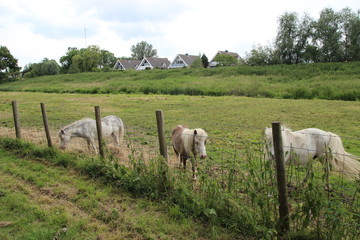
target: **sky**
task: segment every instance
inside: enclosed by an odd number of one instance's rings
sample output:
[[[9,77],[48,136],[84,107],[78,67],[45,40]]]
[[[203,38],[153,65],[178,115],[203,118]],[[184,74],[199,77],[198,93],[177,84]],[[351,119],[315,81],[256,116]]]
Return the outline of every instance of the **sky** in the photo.
[[[149,43],[157,50],[159,57],[167,57],[171,62],[177,54],[195,55],[204,54],[210,59],[220,50],[226,50],[239,53],[243,58],[253,47],[271,45],[275,38],[277,30],[279,17],[286,12],[295,12],[301,17],[306,13],[315,19],[319,18],[321,10],[331,7],[335,12],[347,7],[356,12],[360,7],[360,0],[251,0],[247,1],[235,0],[139,0],[135,1],[127,0],[0,0],[0,46],[6,46],[14,57],[18,59],[19,66],[23,67],[27,64],[41,62],[44,58],[55,59],[58,63],[60,58],[66,54],[68,47],[84,48],[90,45],[96,45],[113,53],[117,57],[131,57],[131,46],[142,41]]]

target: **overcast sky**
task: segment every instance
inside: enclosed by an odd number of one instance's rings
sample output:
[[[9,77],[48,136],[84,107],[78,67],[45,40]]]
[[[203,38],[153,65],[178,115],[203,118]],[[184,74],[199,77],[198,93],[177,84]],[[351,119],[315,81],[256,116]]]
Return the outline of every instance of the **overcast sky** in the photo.
[[[285,12],[296,12],[301,16],[305,13],[318,20],[320,11],[327,7],[338,11],[346,7],[351,8],[354,12],[360,9],[360,0],[251,0],[247,1],[235,0],[133,0],[10,0],[0,0],[0,45],[7,47],[22,67],[27,64],[39,62],[44,58],[54,59],[59,62],[59,58],[66,53],[68,47],[83,48],[90,45],[96,45],[115,54],[116,57],[131,56],[130,47],[141,41],[145,41],[153,45],[158,52],[158,57],[167,57],[171,62],[176,55],[188,53],[194,55],[205,53],[210,60],[218,50],[226,50],[237,52],[242,56],[258,44],[265,45],[271,44],[275,37],[278,25],[277,20]]]

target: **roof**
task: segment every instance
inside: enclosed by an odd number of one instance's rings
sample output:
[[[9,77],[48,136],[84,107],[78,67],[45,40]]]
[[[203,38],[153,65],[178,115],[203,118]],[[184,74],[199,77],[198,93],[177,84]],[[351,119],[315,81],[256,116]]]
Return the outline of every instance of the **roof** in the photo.
[[[193,65],[191,64],[199,57],[196,55],[180,54],[179,54],[177,55],[189,66]]]
[[[170,64],[170,61],[166,58],[149,57],[144,58],[155,68],[156,67],[160,67],[158,68],[164,67],[164,63],[165,64],[167,68]]]
[[[188,67],[190,67],[194,61],[199,57],[195,55],[183,54],[179,54],[177,55],[176,56],[174,60],[173,60],[169,66],[170,69],[175,63],[178,58],[179,58],[183,61],[185,66]]]
[[[139,65],[141,61],[139,60],[117,60],[117,63],[121,64],[124,69],[134,69]],[[116,67],[116,64],[115,65]]]
[[[215,55],[210,62],[213,62],[216,56],[220,54],[223,54],[232,56],[239,60],[240,59],[240,55],[239,54],[234,52],[230,52],[226,50],[224,51],[218,51]]]

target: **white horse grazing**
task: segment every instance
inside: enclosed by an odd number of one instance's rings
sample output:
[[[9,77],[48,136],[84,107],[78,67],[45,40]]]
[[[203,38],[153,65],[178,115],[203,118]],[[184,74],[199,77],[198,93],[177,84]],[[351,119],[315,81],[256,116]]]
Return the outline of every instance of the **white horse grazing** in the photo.
[[[358,176],[360,172],[360,157],[349,154],[345,150],[341,139],[338,135],[315,128],[310,128],[297,131],[293,131],[288,128],[282,128],[282,136],[284,156],[284,160],[286,165],[295,164],[306,164],[311,159],[322,159],[325,157],[329,156],[328,160],[334,170],[340,171],[347,175],[354,177]],[[274,158],[274,152],[272,132],[272,128],[265,128],[265,136],[268,145],[267,150],[271,158]]]
[[[125,127],[123,121],[118,117],[113,115],[109,115],[101,119],[102,123],[104,123],[110,127],[112,128],[111,133],[111,135],[116,143],[116,145],[118,148],[121,144],[122,143],[125,132]]]
[[[72,137],[77,137],[84,138],[87,142],[88,147],[90,151],[93,150],[96,154],[98,153],[97,144],[97,134],[96,121],[92,119],[88,118],[84,118],[68,125],[63,128],[59,131],[60,145],[61,148],[64,149],[66,148]],[[108,116],[102,119],[102,136],[105,138],[111,136],[113,137],[118,147],[121,142],[123,137],[124,130],[124,126],[122,122],[118,117],[114,116]]]
[[[205,159],[207,157],[206,150],[206,140],[208,136],[204,130],[199,128],[195,129],[190,129],[184,126],[178,125],[172,132],[172,143],[174,151],[177,157],[180,161],[180,168],[182,163],[185,170],[186,168],[186,162],[189,157],[192,164],[193,179],[196,180],[195,170],[196,172],[195,161],[197,156],[200,156],[201,159]],[[192,153],[193,154],[193,158],[189,155]]]

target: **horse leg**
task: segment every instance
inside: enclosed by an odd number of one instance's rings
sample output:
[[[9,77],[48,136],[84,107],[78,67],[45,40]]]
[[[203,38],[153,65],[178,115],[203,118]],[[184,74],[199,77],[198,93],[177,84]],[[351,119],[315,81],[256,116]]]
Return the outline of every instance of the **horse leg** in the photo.
[[[116,144],[116,147],[119,147],[120,145],[120,143],[119,136],[114,132],[111,134]]]
[[[196,170],[195,161],[195,157],[191,157],[190,160],[192,165],[193,179],[194,180],[198,179],[196,177]]]
[[[123,140],[125,132],[125,128],[124,127],[120,127],[118,137],[119,135],[119,145],[122,145]]]
[[[177,158],[179,162],[179,168],[183,167],[182,166],[182,157],[179,155],[181,154],[175,153]]]
[[[94,141],[94,139],[90,139],[90,144],[92,148],[96,155],[97,153],[98,155],[98,151],[96,145]]]
[[[88,151],[92,151],[91,146],[92,148],[91,143],[90,139],[86,139],[87,143]]]
[[[181,156],[181,160],[183,163],[183,168],[185,171],[186,168],[186,164],[187,158],[185,158]]]

